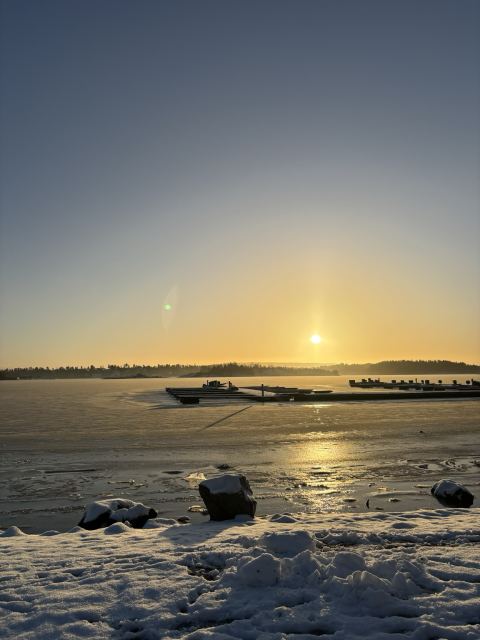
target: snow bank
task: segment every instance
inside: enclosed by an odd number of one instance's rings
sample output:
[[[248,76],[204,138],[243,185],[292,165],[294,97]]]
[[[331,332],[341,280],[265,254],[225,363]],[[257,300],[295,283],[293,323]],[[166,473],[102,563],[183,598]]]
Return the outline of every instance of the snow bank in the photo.
[[[100,531],[80,531],[52,536],[35,536],[12,533],[13,528],[1,534],[0,553],[1,578],[0,605],[2,620],[0,636],[25,640],[95,638],[190,640],[279,640],[293,637],[297,640],[309,640],[321,636],[338,640],[402,638],[463,640],[480,639],[480,561],[478,555],[480,524],[478,509],[440,509],[414,512],[296,516],[295,522],[283,521],[281,515],[247,521],[236,520],[186,525],[160,518],[148,521],[146,529],[138,530],[118,522]]]
[[[256,558],[244,558],[240,560],[237,570],[237,575],[243,583],[249,586],[257,587],[272,586],[280,580],[281,570],[281,562],[270,554],[264,554]]]
[[[266,533],[261,536],[258,543],[264,546],[268,549],[278,554],[284,554],[295,555],[308,549],[314,551],[316,547],[313,536],[306,531],[293,531],[295,532],[277,533]]]

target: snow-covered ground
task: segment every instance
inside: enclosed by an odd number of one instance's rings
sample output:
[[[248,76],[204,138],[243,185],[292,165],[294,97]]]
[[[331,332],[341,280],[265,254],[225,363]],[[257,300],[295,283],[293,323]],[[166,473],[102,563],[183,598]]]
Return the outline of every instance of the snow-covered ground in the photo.
[[[30,639],[110,638],[148,640],[186,638],[193,640],[265,640],[329,638],[410,638],[417,640],[480,638],[480,510],[476,508],[427,510],[396,513],[277,515],[249,520],[245,515],[231,521],[181,525],[172,520],[158,518],[139,531],[118,523],[94,532],[76,528],[65,534],[24,535],[13,527],[0,536],[0,637]]]

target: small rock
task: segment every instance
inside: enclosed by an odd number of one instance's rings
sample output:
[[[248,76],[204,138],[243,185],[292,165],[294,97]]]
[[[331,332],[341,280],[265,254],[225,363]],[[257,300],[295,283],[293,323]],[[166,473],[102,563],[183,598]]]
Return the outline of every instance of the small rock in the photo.
[[[190,522],[190,518],[188,516],[184,515],[177,518],[177,521],[182,524],[186,524]]]
[[[226,470],[230,468],[231,468],[229,464],[228,463],[224,463],[216,467],[220,470]]]
[[[171,526],[178,526],[178,522],[174,519],[164,518],[155,518],[147,521],[143,527],[143,529],[155,529],[160,528],[164,529]]]
[[[208,515],[208,510],[203,507],[199,505],[191,505],[188,509],[189,512],[195,512],[200,513],[203,515]]]
[[[465,487],[451,480],[442,479],[442,480],[434,484],[431,489],[431,493],[440,501],[444,503],[448,506],[457,507],[470,507],[473,503],[475,496]]]

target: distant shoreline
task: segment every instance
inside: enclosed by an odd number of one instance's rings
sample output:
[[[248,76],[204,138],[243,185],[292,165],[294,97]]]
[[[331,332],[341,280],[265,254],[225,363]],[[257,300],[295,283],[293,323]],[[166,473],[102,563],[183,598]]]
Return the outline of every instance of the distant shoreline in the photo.
[[[368,376],[411,375],[415,376],[480,375],[480,365],[444,360],[391,360],[374,363],[354,364],[343,363],[309,367],[304,364],[293,363],[289,366],[269,364],[245,364],[230,362],[220,364],[202,365],[161,364],[155,365],[131,365],[127,363],[119,365],[81,367],[73,366],[51,368],[47,367],[20,367],[0,369],[0,380],[35,379],[115,379],[170,378],[208,378],[303,376],[316,376],[320,377],[345,375]]]

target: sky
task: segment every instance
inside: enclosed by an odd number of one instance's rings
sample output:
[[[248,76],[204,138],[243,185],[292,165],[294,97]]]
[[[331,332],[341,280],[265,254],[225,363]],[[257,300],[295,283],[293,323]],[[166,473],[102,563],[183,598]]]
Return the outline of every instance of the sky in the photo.
[[[31,366],[239,362],[374,362],[386,359],[448,359],[480,364],[480,4],[475,0],[203,0],[81,0],[1,0],[0,367]]]

